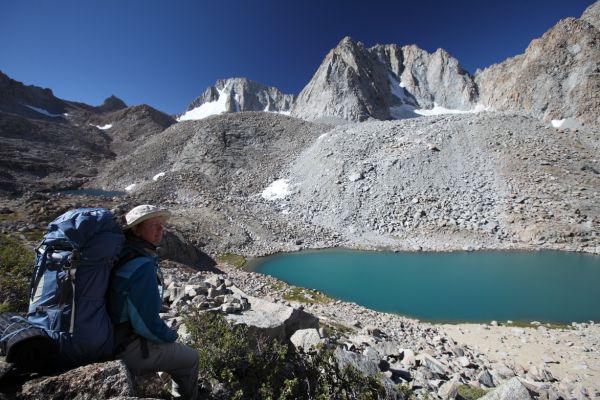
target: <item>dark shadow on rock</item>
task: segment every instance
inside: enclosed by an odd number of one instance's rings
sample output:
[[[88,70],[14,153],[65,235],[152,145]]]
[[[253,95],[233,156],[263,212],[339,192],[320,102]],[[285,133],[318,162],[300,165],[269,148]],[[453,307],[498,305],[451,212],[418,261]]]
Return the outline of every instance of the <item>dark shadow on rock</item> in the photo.
[[[172,231],[166,231],[161,244],[161,249],[160,253],[162,258],[180,263],[199,271],[209,271],[219,273],[223,273],[215,267],[217,263],[208,255],[186,241],[178,232]]]

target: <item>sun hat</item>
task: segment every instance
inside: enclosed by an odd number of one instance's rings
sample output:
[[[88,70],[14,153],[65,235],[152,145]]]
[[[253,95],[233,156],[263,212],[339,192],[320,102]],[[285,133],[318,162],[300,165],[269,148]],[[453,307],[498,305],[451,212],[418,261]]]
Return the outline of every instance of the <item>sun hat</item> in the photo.
[[[135,207],[131,210],[125,215],[126,224],[123,229],[126,230],[131,228],[141,223],[142,222],[155,217],[162,217],[167,221],[171,215],[171,214],[168,210],[160,208],[154,205],[144,204]]]

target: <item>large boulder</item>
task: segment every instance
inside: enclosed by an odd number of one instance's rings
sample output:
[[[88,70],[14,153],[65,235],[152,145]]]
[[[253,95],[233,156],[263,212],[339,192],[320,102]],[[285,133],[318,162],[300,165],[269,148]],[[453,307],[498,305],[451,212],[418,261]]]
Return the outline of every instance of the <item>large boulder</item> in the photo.
[[[314,348],[323,341],[320,337],[319,332],[313,328],[308,329],[302,329],[297,331],[291,336],[290,340],[295,347],[300,350],[307,352],[312,348]]]
[[[225,318],[237,324],[243,324],[249,327],[251,331],[261,334],[269,338],[278,339],[282,341],[288,340],[297,330],[313,328],[318,329],[319,325],[318,318],[298,308],[293,308],[282,304],[274,303],[258,298],[247,295],[236,287],[230,287],[234,294],[239,294],[247,298],[251,305],[251,309],[243,312],[242,314],[230,314]]]
[[[528,390],[518,378],[514,377],[503,384],[491,392],[480,398],[480,400],[529,400],[533,398]]]
[[[20,397],[27,399],[43,399],[47,400],[70,399],[86,400],[90,399],[107,399],[120,396],[131,397],[136,396],[132,376],[123,362],[119,360],[110,362],[93,364],[74,369],[57,376],[43,378],[30,381],[24,384]]]
[[[334,352],[334,356],[339,367],[343,370],[350,365],[366,376],[372,376],[378,374],[380,371],[378,363],[373,359],[354,352],[345,350],[341,347],[337,347]]]

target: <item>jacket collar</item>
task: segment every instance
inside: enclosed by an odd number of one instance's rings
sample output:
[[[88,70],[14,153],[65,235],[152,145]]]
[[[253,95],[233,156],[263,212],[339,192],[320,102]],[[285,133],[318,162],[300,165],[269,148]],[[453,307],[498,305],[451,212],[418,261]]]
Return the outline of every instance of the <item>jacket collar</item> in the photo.
[[[139,254],[157,259],[158,257],[158,247],[140,237],[133,235],[128,235],[125,245],[125,251],[127,252],[131,251]]]

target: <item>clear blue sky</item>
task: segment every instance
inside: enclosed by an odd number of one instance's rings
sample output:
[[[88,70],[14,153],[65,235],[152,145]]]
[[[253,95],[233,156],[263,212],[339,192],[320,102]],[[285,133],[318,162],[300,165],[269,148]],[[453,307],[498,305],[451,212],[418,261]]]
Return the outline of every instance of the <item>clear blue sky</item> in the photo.
[[[410,1],[350,0],[214,0],[208,1],[160,0],[0,0],[0,70],[20,82],[51,88],[58,97],[97,105],[113,93],[130,105],[145,103],[168,113],[183,112],[190,102],[218,79],[242,76],[276,87],[287,93],[299,93],[310,79],[328,51],[347,35],[369,46],[379,43],[414,44],[430,52],[443,47],[470,72],[522,53],[532,39],[540,36],[560,19],[572,16],[578,17],[594,0],[414,0]]]

